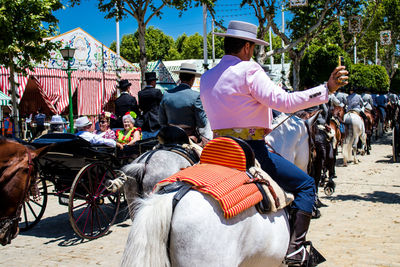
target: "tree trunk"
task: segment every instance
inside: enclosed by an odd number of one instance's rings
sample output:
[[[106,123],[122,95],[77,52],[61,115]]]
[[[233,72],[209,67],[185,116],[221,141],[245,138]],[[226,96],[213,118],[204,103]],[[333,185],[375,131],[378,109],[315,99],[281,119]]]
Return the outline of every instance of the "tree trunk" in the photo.
[[[144,88],[145,84],[144,83],[144,75],[147,69],[147,58],[146,53],[145,40],[146,28],[144,24],[143,23],[139,23],[138,31],[139,35],[139,39],[140,55],[140,60],[141,78],[142,86],[140,87]]]
[[[15,76],[14,66],[12,63],[10,66],[10,75],[9,79],[11,88],[12,106],[12,120],[15,132],[14,131],[15,137],[19,138],[20,136],[18,121],[18,108],[17,104],[16,87],[15,79],[14,74]],[[13,61],[13,57],[10,53],[9,57],[10,56],[11,61]]]
[[[256,46],[256,53],[255,58],[257,62],[261,65],[264,65],[266,57],[265,48],[265,46]]]
[[[300,83],[300,58],[296,55],[293,62],[293,87],[294,91],[298,91],[300,88],[299,89]]]

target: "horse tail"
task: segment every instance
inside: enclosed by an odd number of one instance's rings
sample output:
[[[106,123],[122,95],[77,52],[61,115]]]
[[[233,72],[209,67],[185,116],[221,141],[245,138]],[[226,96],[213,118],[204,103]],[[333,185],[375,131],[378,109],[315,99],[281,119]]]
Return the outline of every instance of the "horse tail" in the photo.
[[[350,114],[345,120],[344,122],[345,126],[345,138],[344,142],[345,144],[349,144],[353,142],[354,137],[354,133],[352,117]]]
[[[172,199],[175,194],[152,194],[146,199],[136,199],[136,208],[135,217],[133,221],[121,262],[121,267],[130,266],[139,267],[144,266],[165,267],[169,267],[170,263],[168,253],[168,243],[172,213]]]

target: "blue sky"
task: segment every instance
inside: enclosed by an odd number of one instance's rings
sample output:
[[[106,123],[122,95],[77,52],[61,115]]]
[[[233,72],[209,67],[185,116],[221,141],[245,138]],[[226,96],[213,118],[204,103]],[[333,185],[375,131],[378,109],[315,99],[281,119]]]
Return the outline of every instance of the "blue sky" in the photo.
[[[79,27],[86,31],[96,39],[108,46],[116,39],[116,24],[114,20],[104,18],[105,14],[99,11],[97,7],[97,1],[93,0],[82,0],[81,5],[73,7],[66,7],[66,9],[58,11],[55,14],[59,21],[59,26],[60,34]],[[201,7],[189,9],[180,18],[178,10],[166,7],[162,10],[163,14],[161,19],[155,17],[150,21],[149,25],[162,30],[166,34],[173,37],[175,39],[184,33],[187,35],[192,35],[196,33],[203,34],[202,11]],[[217,16],[223,17],[226,27],[230,20],[241,20],[253,23],[258,24],[257,20],[251,13],[252,10],[248,7],[239,8],[240,0],[233,0],[231,1],[219,1],[219,4],[215,7]],[[123,35],[136,32],[137,28],[136,20],[129,16],[120,22],[120,39]],[[207,31],[211,32],[211,19],[208,15],[207,27]],[[280,15],[276,18],[280,22]]]

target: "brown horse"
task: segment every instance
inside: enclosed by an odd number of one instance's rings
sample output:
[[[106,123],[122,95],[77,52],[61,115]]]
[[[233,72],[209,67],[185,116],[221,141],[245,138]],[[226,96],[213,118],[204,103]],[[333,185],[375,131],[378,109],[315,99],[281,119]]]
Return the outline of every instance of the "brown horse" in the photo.
[[[0,223],[0,244],[4,246],[10,243],[19,233],[18,223],[20,219],[21,208],[27,196],[30,187],[34,182],[36,175],[35,160],[46,153],[49,147],[44,147],[37,150],[32,150],[19,143],[0,137]]]
[[[367,118],[367,119],[365,122],[365,129],[367,137],[366,140],[367,145],[366,146],[366,152],[369,156],[371,148],[371,141],[373,133],[376,127],[376,120],[375,116],[373,112],[367,109],[366,108],[364,112]]]
[[[342,145],[343,135],[340,129],[340,125],[344,123],[343,120],[345,112],[344,108],[339,106],[334,106],[332,110],[331,109],[331,114],[330,118],[329,125],[331,128],[335,133],[335,137],[333,143],[333,148],[336,156],[337,152],[337,148]]]

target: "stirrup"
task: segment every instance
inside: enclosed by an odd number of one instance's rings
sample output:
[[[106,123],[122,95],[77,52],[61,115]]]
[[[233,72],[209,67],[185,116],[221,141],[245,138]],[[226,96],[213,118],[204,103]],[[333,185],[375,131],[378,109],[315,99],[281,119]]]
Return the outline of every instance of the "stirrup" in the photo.
[[[293,252],[285,256],[284,262],[282,263],[287,265],[290,267],[295,267],[308,266],[306,265],[305,265],[308,261],[307,257],[308,258],[309,258],[308,253],[305,247],[305,245],[301,245],[300,248]],[[292,258],[289,257],[292,257],[300,253],[302,253],[302,258],[301,260]]]
[[[305,241],[299,249],[292,253],[286,256],[282,264],[286,264],[290,267],[314,267],[321,263],[326,261],[326,260],[313,246],[311,241]],[[303,253],[303,256],[301,260],[289,259],[288,258],[297,254],[299,253]],[[308,245],[310,247],[309,251],[305,250]],[[307,255],[308,253],[308,257],[307,259]]]
[[[311,241],[307,241],[302,245],[307,246],[309,246],[310,247],[309,252],[309,256],[308,261],[306,266],[308,267],[312,267],[316,266],[321,263],[326,261],[326,259],[316,250]]]

